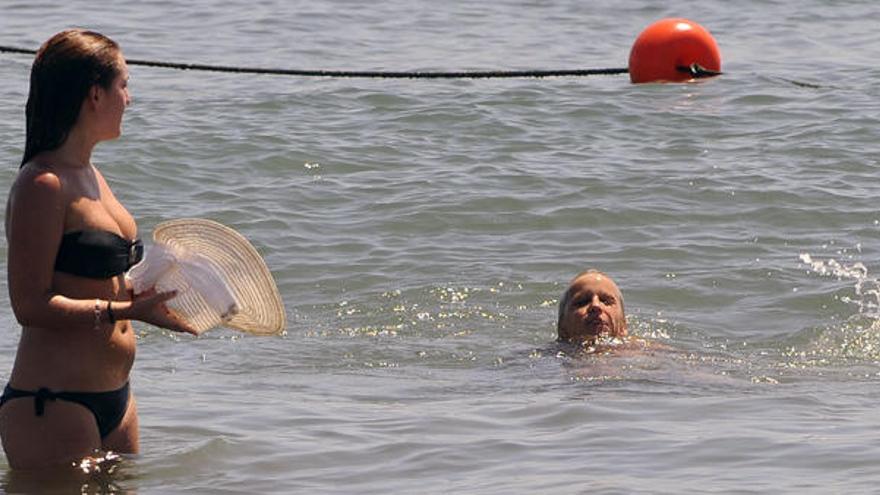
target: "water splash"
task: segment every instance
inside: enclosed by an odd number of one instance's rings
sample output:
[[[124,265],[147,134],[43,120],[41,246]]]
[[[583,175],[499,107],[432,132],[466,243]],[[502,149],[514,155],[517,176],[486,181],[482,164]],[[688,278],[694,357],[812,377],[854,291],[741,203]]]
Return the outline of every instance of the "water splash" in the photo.
[[[91,456],[86,456],[77,463],[72,464],[75,468],[87,475],[112,474],[118,467],[122,459],[121,456],[111,451],[102,452],[98,451]]]
[[[876,320],[880,318],[880,282],[877,278],[869,277],[867,268],[861,261],[850,264],[841,263],[834,259],[822,260],[814,260],[809,253],[801,253],[799,257],[802,262],[810,266],[811,270],[820,276],[835,277],[839,280],[854,280],[854,297],[844,296],[839,297],[841,301],[848,304],[857,305],[859,314]]]
[[[119,484],[130,476],[122,472],[124,458],[120,455],[110,451],[95,450],[92,454],[70,464],[29,470],[7,470],[0,482],[0,490],[4,493],[103,493],[110,494],[130,492]]]
[[[854,305],[857,309],[856,313],[840,323],[816,332],[807,344],[787,347],[782,353],[788,359],[785,365],[794,368],[827,368],[843,365],[877,363],[880,359],[880,282],[876,277],[870,276],[868,268],[862,262],[843,263],[831,258],[824,260],[817,260],[807,253],[801,253],[799,259],[805,264],[809,265],[812,272],[825,277],[833,277],[841,281],[853,281],[853,295],[834,296],[843,303]],[[869,371],[868,375],[876,375],[876,371]],[[865,375],[860,369],[859,374]]]

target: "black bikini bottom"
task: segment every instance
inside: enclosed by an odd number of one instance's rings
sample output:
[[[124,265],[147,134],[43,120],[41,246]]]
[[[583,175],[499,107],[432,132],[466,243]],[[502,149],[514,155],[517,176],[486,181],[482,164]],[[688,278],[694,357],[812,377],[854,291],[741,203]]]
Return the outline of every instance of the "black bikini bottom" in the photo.
[[[34,397],[35,416],[43,416],[46,400],[62,400],[79,404],[90,410],[94,416],[102,439],[119,426],[126,412],[129,398],[129,385],[127,381],[124,386],[116,390],[104,392],[54,392],[45,387],[34,391],[25,391],[16,389],[7,384],[0,399],[0,408],[9,400],[20,398]]]

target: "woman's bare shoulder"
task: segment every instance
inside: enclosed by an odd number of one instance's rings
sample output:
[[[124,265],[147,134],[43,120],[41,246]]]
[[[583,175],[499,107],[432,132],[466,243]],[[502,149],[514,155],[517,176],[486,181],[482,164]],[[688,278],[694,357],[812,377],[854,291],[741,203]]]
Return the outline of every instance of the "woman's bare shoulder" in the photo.
[[[62,177],[51,167],[35,162],[29,162],[20,169],[13,184],[13,191],[26,190],[32,190],[36,192],[42,191],[46,193],[61,193],[63,184]]]
[[[7,233],[12,219],[18,219],[12,223],[32,229],[34,221],[44,221],[47,217],[64,216],[66,201],[63,178],[50,168],[27,164],[21,169],[16,177],[10,190],[7,202],[6,223]]]

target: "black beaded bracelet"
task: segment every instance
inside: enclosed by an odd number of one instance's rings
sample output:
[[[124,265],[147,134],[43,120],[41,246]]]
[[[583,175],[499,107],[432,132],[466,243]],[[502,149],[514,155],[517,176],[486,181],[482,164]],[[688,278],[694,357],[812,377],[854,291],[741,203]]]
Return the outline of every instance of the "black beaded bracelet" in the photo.
[[[111,303],[113,302],[110,300],[108,300],[107,309],[107,313],[108,319],[111,324],[115,324],[116,320],[112,310]]]

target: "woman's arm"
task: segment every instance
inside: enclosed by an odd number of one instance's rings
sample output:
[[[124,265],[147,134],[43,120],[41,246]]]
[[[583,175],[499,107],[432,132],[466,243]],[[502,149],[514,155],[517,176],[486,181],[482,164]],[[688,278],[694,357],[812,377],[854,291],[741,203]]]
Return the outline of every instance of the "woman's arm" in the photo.
[[[20,174],[12,190],[7,214],[8,268],[8,283],[12,308],[17,320],[24,326],[61,327],[72,322],[84,324],[94,321],[94,300],[74,300],[51,292],[55,258],[63,232],[66,206],[61,179],[56,174],[46,171],[36,171],[25,169]]]
[[[189,324],[177,317],[174,313],[170,311],[164,303],[177,295],[176,291],[160,293],[152,289],[132,297],[130,301],[107,301],[108,314],[111,310],[115,320],[137,320],[174,331],[199,335]]]
[[[63,232],[67,203],[60,178],[52,172],[23,170],[11,192],[7,216],[8,258],[8,282],[13,312],[20,325],[47,328],[64,328],[72,323],[85,324],[108,324],[107,300],[85,299],[73,299],[53,292],[52,287],[55,260]],[[176,331],[195,333],[189,326],[170,313],[164,303],[176,294],[155,292],[124,302],[114,302],[113,310],[116,318],[138,320]]]

